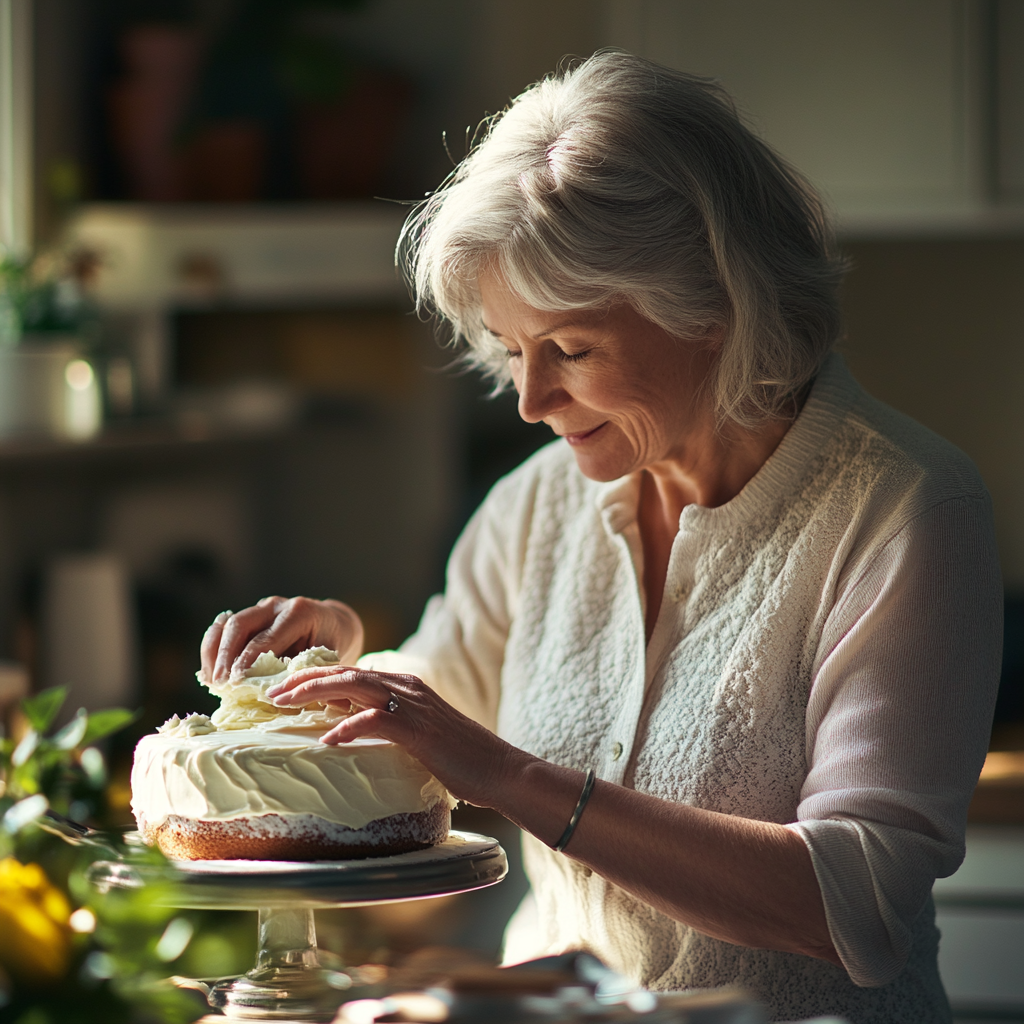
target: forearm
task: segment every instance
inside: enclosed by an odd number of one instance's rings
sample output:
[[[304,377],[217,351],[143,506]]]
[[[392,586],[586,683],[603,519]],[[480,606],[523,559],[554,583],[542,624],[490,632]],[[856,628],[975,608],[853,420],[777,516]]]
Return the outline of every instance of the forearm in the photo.
[[[663,800],[599,781],[565,853],[665,914],[710,935],[736,944],[802,953],[838,962],[829,935],[819,888],[804,840],[783,826],[711,812]],[[549,845],[559,841],[580,796],[584,774],[547,762],[513,746],[452,708],[414,676],[327,667],[296,672],[282,693],[268,692],[279,705],[304,705],[313,700],[352,701],[365,709],[342,721],[322,738],[327,743],[349,742],[359,736],[376,735],[401,744],[461,800],[494,808]],[[395,714],[383,709],[392,699],[399,704]]]
[[[830,938],[820,891],[807,848],[800,837],[781,825],[722,814],[674,803],[599,781],[565,853],[666,915],[707,934],[735,944],[800,953],[840,963]],[[583,775],[514,750],[504,777],[515,782],[500,787],[492,803],[495,808],[549,845],[561,836],[581,791]]]

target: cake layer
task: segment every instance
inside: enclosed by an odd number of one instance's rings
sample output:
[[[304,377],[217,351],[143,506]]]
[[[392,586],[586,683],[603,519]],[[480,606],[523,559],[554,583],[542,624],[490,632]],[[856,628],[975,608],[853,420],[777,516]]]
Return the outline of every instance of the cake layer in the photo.
[[[352,829],[362,829],[369,823],[394,815],[420,813],[442,803],[447,812],[455,804],[445,788],[416,760],[398,746],[384,740],[362,739],[335,747],[320,743],[315,733],[259,729],[218,729],[204,716],[191,716],[183,721],[172,720],[162,731],[143,737],[136,749],[132,775],[132,809],[143,832],[158,827],[170,816],[206,821],[224,821],[267,814],[310,815]]]
[[[448,837],[451,814],[446,803],[442,802],[426,811],[399,814],[369,822],[362,829],[350,829],[310,814],[271,814],[237,818],[226,821],[193,820],[176,815],[169,816],[158,826],[145,829],[143,834],[147,841],[157,844],[167,857],[183,860],[210,859],[297,860],[342,859],[391,855],[438,844]]]

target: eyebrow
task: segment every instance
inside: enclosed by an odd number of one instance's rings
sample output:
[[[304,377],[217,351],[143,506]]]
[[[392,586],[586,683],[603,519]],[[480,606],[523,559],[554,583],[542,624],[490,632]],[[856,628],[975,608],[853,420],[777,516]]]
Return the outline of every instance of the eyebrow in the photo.
[[[573,317],[565,320],[558,321],[547,327],[541,331],[531,336],[534,340],[542,338],[558,330],[575,327],[588,327],[593,326],[594,322],[589,318]],[[484,324],[484,329],[495,338],[501,339],[503,335]]]

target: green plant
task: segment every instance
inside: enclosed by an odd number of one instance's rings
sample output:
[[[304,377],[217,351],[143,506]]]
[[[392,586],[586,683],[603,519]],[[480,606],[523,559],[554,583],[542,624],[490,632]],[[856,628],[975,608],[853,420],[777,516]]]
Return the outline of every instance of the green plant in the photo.
[[[195,994],[175,988],[166,975],[197,970],[203,964],[202,950],[221,949],[220,962],[212,968],[230,971],[245,967],[252,945],[239,940],[238,920],[173,909],[173,875],[160,851],[131,842],[118,831],[101,832],[64,819],[69,810],[97,825],[105,822],[107,771],[98,741],[130,723],[136,714],[120,707],[76,714],[64,727],[50,732],[67,696],[59,686],[21,702],[27,726],[19,739],[0,739],[0,1024],[187,1024],[203,1011]],[[127,870],[145,873],[150,882],[140,887],[98,891],[89,873],[97,861],[120,861]],[[233,963],[224,948],[239,952]]]
[[[23,827],[51,808],[61,814],[76,817],[103,823],[106,807],[107,768],[105,758],[96,743],[135,720],[135,713],[119,707],[89,713],[80,708],[69,722],[51,735],[46,735],[67,699],[66,687],[54,687],[22,702],[21,709],[29,726],[18,741],[9,736],[0,740],[0,838],[0,857],[15,853],[15,837]]]
[[[4,254],[0,260],[0,347],[17,345],[25,333],[73,332],[79,335],[93,333],[95,316],[83,286],[95,269],[95,257],[83,252],[51,251],[30,258]]]

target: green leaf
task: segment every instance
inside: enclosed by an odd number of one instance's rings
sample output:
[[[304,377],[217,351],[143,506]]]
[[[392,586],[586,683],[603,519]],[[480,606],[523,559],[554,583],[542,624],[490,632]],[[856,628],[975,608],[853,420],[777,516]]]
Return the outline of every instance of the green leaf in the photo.
[[[107,779],[106,763],[101,751],[95,747],[91,746],[82,750],[80,761],[81,766],[93,787],[100,790],[106,785]]]
[[[4,829],[10,833],[16,833],[45,813],[49,805],[45,796],[38,794],[21,800],[13,805],[4,815],[2,823]]]
[[[89,717],[84,708],[80,708],[73,719],[51,737],[50,742],[58,749],[63,751],[72,750],[80,745],[86,733],[89,721]]]
[[[139,716],[140,712],[121,708],[107,708],[89,714],[86,727],[78,745],[86,746],[125,727],[132,722]]]
[[[21,706],[34,729],[41,733],[45,732],[50,726],[62,707],[67,695],[67,687],[59,686],[44,690],[33,697],[24,699]]]
[[[14,768],[8,780],[8,792],[19,798],[37,793],[40,789],[39,778],[40,774],[38,762],[34,759],[30,759],[26,764]]]
[[[39,744],[41,737],[39,732],[35,729],[30,729],[24,736],[13,753],[11,760],[12,765],[17,768],[23,766],[29,759],[35,751]]]

